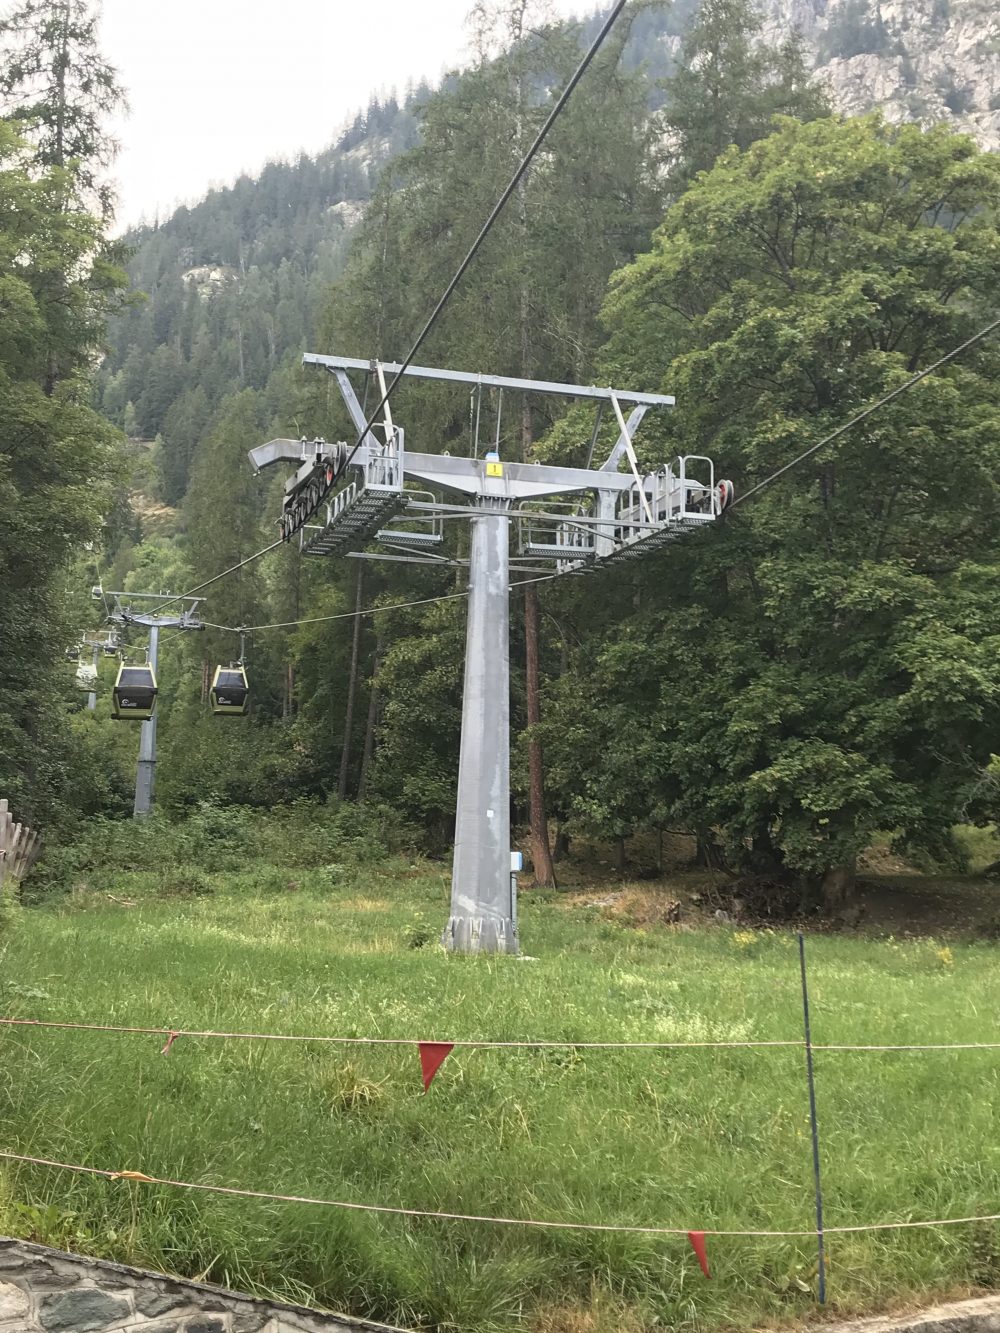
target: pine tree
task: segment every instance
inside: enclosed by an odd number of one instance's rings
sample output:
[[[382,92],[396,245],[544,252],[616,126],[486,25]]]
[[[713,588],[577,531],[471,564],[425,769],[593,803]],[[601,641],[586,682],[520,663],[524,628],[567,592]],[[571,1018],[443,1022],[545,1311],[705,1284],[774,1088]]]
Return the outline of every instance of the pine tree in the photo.
[[[0,19],[0,108],[7,117],[22,124],[43,167],[73,167],[75,186],[86,202],[95,201],[105,221],[113,214],[113,195],[100,173],[113,160],[117,146],[106,128],[107,117],[124,106],[125,98],[114,69],[102,56],[97,41],[98,16],[85,0],[23,0]]]
[[[799,38],[795,35],[774,51],[759,42],[762,20],[752,0],[704,0],[681,45],[675,72],[665,82],[667,101],[661,117],[672,142],[670,184],[674,193],[681,193],[700,171],[708,170],[731,143],[742,149],[770,132],[775,115],[784,115],[807,121],[829,113],[826,96],[811,82]]]

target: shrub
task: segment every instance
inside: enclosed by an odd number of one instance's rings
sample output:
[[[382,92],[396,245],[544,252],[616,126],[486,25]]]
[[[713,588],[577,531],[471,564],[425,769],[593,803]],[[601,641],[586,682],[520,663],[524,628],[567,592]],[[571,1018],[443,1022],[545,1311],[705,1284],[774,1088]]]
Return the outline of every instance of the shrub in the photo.
[[[96,818],[83,825],[69,845],[48,845],[32,877],[31,902],[66,891],[88,873],[101,869],[165,872],[168,868],[201,875],[264,866],[291,868],[336,867],[338,883],[349,865],[376,863],[413,841],[413,833],[392,809],[382,805],[324,802],[302,799],[266,812],[246,807],[203,802],[185,818],[174,822],[159,811],[140,821]],[[270,881],[260,891],[274,891]]]
[[[213,893],[214,889],[208,878],[197,868],[192,866],[166,867],[160,878],[159,891],[162,897],[187,897],[206,896]]]

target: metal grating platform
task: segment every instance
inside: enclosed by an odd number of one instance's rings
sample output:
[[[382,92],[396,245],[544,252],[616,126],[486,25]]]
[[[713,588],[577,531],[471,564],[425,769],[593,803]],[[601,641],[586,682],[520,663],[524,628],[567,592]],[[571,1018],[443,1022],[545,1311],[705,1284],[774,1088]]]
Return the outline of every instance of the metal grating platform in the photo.
[[[383,525],[402,508],[405,498],[400,489],[371,486],[358,487],[356,483],[352,483],[336,494],[327,511],[328,518],[324,527],[302,545],[303,554],[318,556],[339,555],[360,549],[371,541]]]
[[[699,516],[689,515],[673,519],[669,525],[654,531],[637,536],[634,540],[624,542],[598,561],[599,565],[628,561],[644,557],[691,532],[712,520],[711,516]]]
[[[559,551],[563,558],[558,561],[559,573],[585,573],[601,569],[611,564],[618,564],[643,558],[690,533],[712,520],[709,516],[688,515],[673,519],[670,525],[651,532],[644,533],[633,540],[618,544],[608,554],[599,556],[589,555],[584,558],[572,559],[570,548],[560,547]],[[552,555],[551,548],[541,549],[536,554]]]
[[[538,558],[554,558],[562,560],[577,559],[583,561],[588,561],[594,557],[594,549],[592,541],[589,545],[574,545],[566,543],[546,543],[535,541],[523,542],[520,548],[520,554]]]

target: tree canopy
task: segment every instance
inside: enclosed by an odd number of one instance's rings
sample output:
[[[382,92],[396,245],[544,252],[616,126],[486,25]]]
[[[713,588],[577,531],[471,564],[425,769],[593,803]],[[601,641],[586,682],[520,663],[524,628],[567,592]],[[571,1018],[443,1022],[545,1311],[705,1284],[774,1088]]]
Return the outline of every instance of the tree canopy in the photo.
[[[994,344],[980,344],[736,511],[706,538],[671,548],[670,559],[640,575],[641,612],[584,647],[597,663],[585,681],[588,715],[567,698],[576,730],[594,724],[611,760],[578,780],[568,799],[597,822],[621,817],[618,750],[638,709],[646,722],[626,818],[677,818],[704,833],[720,829],[731,864],[771,875],[817,877],[850,863],[877,829],[893,829],[910,844],[940,850],[998,745],[998,468],[1000,461],[1000,354]],[[614,278],[604,314],[611,332],[603,364],[612,378],[676,392],[679,405],[655,437],[661,452],[710,454],[739,487],[752,484],[987,322],[1000,273],[1000,162],[945,128],[893,127],[870,119],[792,122],[743,153],[732,147],[669,211],[650,251]]]
[[[60,701],[60,673],[71,630],[70,606],[65,596],[64,574],[85,543],[96,540],[111,493],[116,457],[114,429],[90,406],[88,375],[103,326],[103,313],[125,279],[105,262],[100,221],[66,207],[67,169],[37,170],[31,151],[9,124],[0,120],[0,452],[0,505],[5,517],[0,533],[0,574],[4,589],[5,650],[0,658],[0,787],[25,818],[48,816],[65,793],[66,777],[60,770],[71,742]]]
[[[113,210],[113,195],[103,173],[113,159],[117,146],[107,129],[106,118],[126,102],[115,71],[100,52],[97,36],[98,15],[85,0],[22,0],[0,18],[0,47],[4,57],[0,67],[0,106],[32,142],[37,162],[44,167],[74,166],[73,188],[95,203],[103,217],[109,218]]]

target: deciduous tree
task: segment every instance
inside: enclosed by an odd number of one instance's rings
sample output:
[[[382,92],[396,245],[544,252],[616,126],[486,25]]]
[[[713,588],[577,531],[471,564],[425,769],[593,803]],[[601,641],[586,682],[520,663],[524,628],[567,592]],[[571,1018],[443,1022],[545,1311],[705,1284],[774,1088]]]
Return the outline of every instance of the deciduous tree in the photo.
[[[709,533],[676,545],[644,569],[642,615],[588,644],[592,717],[608,719],[607,744],[618,751],[641,735],[636,773],[647,813],[664,812],[697,830],[720,829],[731,865],[757,873],[826,883],[832,897],[850,887],[854,858],[877,830],[894,830],[908,842],[939,850],[1000,740],[1000,585],[1000,355],[995,341],[972,349],[731,514]],[[1000,279],[1000,161],[945,128],[893,127],[870,118],[785,124],[744,153],[732,148],[668,213],[649,253],[616,275],[605,312],[612,333],[604,364],[611,378],[671,390],[679,401],[648,454],[709,454],[740,489],[751,485],[988,322]],[[586,792],[571,792],[574,807],[615,807],[625,757],[613,755]],[[565,698],[563,715],[581,728],[578,698]]]

